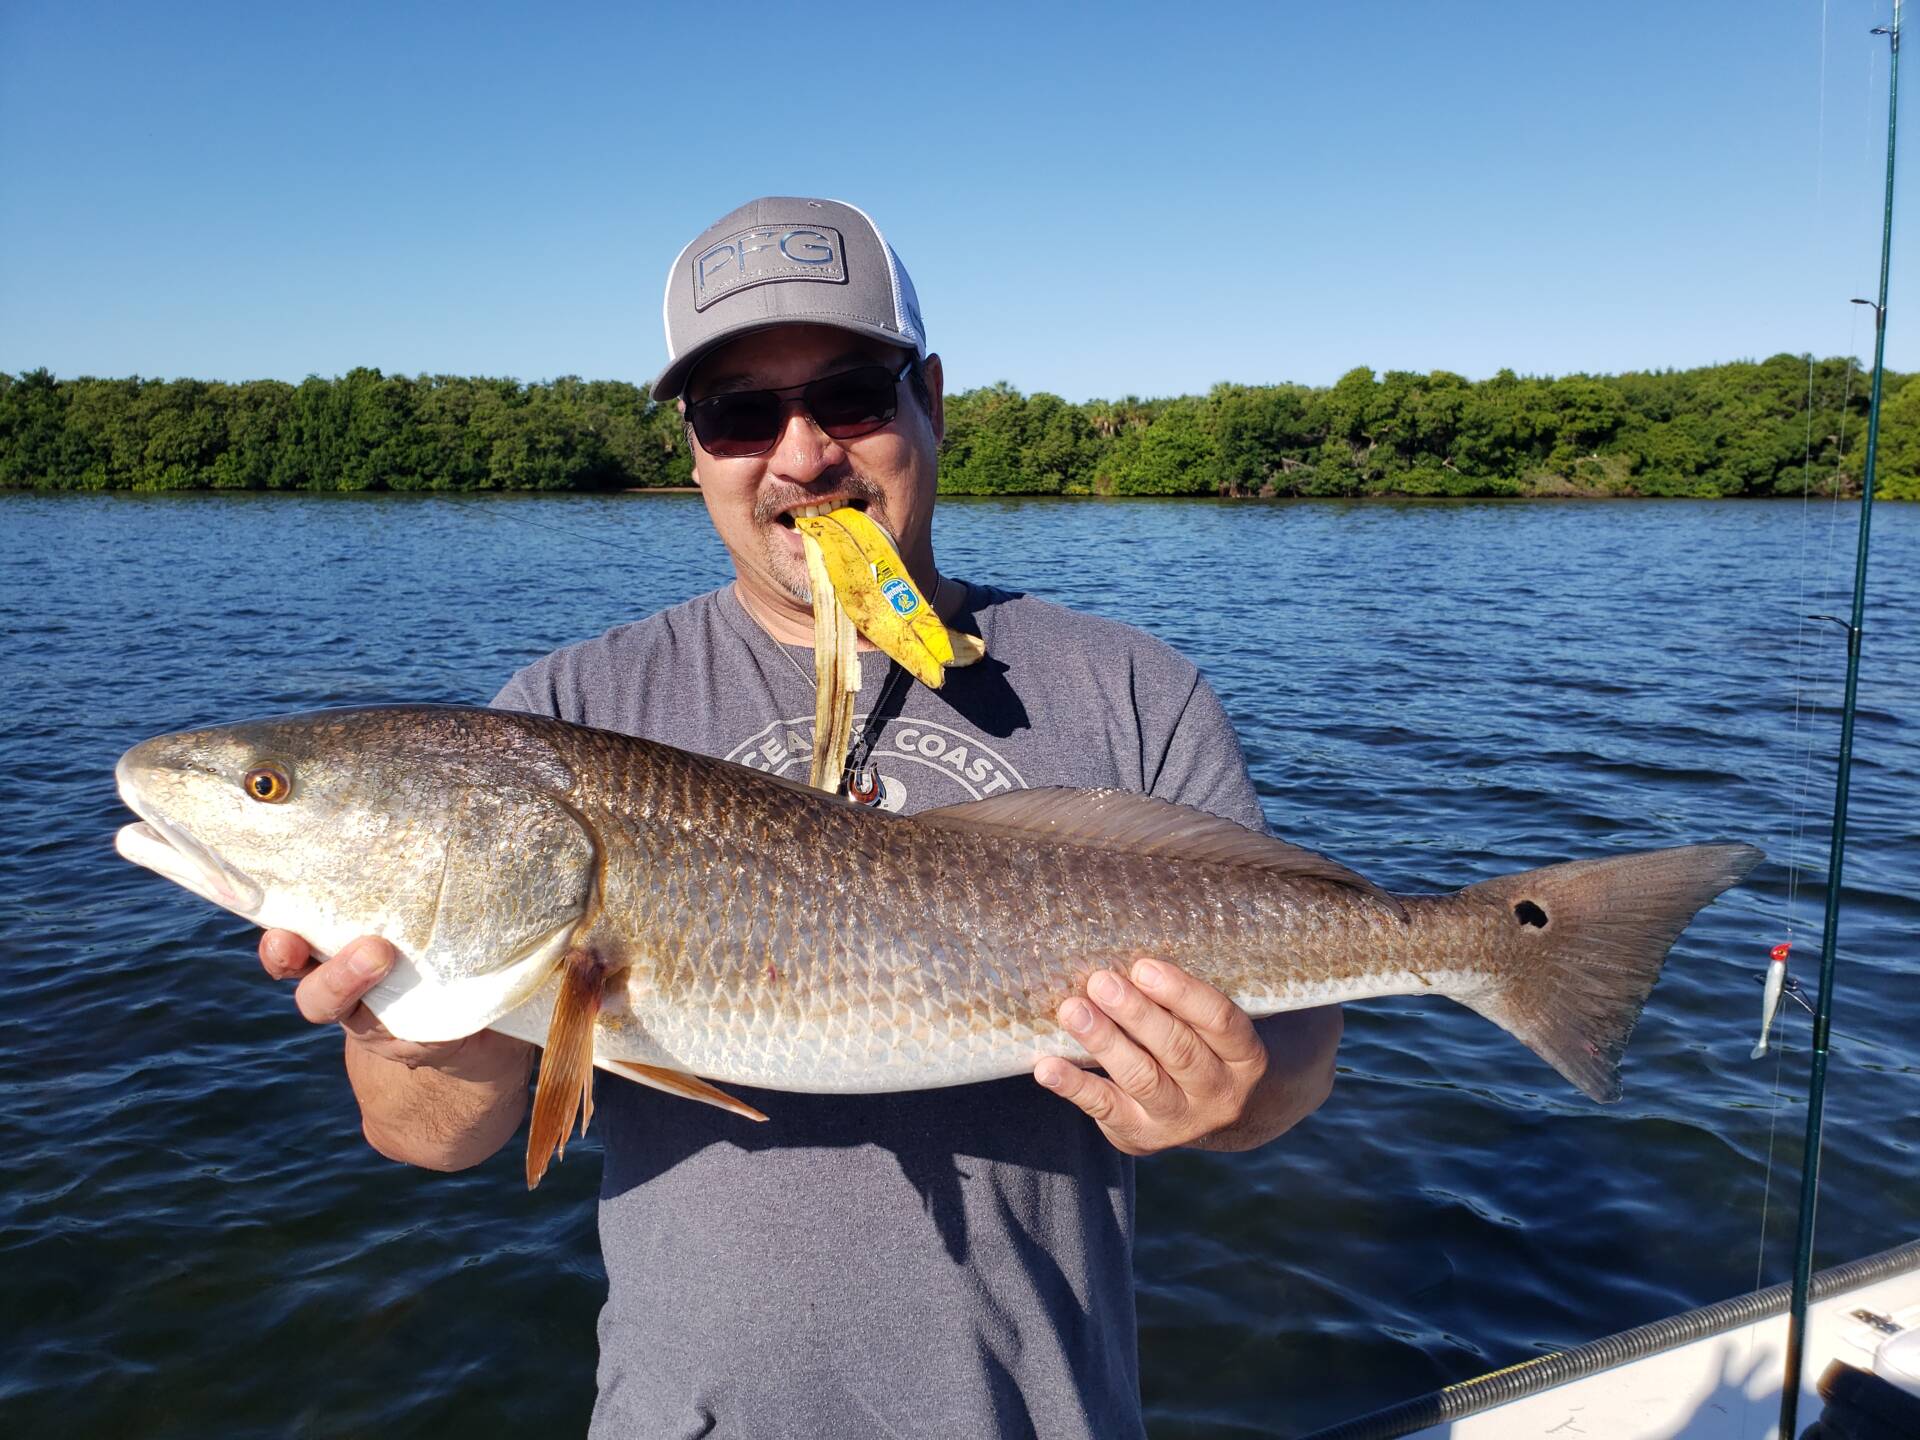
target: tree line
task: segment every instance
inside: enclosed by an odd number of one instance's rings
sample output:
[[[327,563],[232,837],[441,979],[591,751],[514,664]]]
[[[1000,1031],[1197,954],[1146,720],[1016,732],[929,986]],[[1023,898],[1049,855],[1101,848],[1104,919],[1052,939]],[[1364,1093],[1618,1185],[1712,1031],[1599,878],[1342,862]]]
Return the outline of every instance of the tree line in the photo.
[[[1204,396],[1071,402],[1044,392],[1026,395],[1004,382],[946,397],[940,485],[943,493],[1234,496],[1755,496],[1858,493],[1869,388],[1855,361],[1781,355],[1759,362],[1608,376],[1520,377],[1507,370],[1476,383],[1453,373],[1352,370],[1330,386],[1219,384]],[[627,382],[388,375],[360,367],[343,376],[301,382],[56,378],[44,370],[0,375],[0,488],[179,490],[599,490],[689,485],[691,464],[678,415]],[[1880,494],[1920,499],[1920,385],[1889,373],[1880,440]]]

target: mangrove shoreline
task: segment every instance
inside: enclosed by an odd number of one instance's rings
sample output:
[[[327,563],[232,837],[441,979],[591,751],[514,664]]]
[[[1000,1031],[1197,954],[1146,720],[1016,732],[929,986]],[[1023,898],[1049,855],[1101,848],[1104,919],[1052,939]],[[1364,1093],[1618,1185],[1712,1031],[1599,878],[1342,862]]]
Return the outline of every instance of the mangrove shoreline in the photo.
[[[1766,361],[1611,376],[1520,377],[1507,370],[1477,383],[1451,373],[1351,371],[1330,387],[1216,385],[1206,396],[1073,402],[1042,392],[1027,396],[1004,382],[946,397],[940,490],[959,495],[1464,498],[1755,497],[1858,494],[1868,395],[1858,362],[1778,354]],[[108,491],[459,492],[680,490],[691,486],[691,463],[678,415],[629,382],[394,375],[360,369],[303,382],[58,378],[43,370],[0,375],[0,489]],[[1877,494],[1890,499],[1920,499],[1920,386],[1887,374]]]

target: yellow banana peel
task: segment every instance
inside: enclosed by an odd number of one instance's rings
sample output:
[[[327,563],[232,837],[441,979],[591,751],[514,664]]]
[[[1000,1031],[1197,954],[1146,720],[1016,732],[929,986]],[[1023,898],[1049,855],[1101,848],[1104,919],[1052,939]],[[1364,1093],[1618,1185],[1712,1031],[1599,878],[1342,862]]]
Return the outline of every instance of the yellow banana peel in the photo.
[[[823,516],[797,517],[794,522],[807,542],[810,583],[817,598],[824,589],[830,589],[862,635],[930,688],[941,688],[946,667],[972,664],[985,655],[985,644],[977,637],[948,630],[935,609],[918,590],[886,531],[860,510],[844,506]],[[813,555],[816,544],[830,585],[822,587],[814,576]],[[820,607],[816,598],[816,635],[820,626]]]
[[[852,731],[855,695],[861,682],[855,623],[840,600],[818,541],[810,535],[802,535],[814,611],[814,649],[816,676],[815,736],[808,784],[832,794],[839,791]]]

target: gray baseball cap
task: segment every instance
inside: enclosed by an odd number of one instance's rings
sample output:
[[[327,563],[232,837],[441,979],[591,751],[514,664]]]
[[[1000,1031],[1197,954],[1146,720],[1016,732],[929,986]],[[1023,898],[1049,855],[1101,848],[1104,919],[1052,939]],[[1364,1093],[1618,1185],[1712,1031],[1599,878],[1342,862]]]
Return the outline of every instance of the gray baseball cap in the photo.
[[[858,207],[832,200],[768,196],[748,203],[716,221],[680,252],[667,276],[663,312],[668,362],[651,387],[654,399],[664,401],[679,396],[694,365],[715,346],[752,331],[789,323],[819,324],[854,331],[926,355],[924,328],[915,291],[903,265],[874,222]]]

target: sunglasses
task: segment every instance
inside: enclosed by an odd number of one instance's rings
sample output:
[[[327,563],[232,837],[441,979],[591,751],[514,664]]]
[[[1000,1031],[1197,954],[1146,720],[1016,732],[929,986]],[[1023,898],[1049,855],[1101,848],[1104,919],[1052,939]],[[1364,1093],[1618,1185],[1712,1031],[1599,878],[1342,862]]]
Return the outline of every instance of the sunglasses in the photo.
[[[719,458],[737,458],[765,454],[774,448],[785,426],[788,397],[796,396],[814,424],[833,440],[848,440],[869,434],[892,422],[898,410],[898,383],[914,366],[911,358],[897,370],[878,364],[844,371],[795,386],[721,393],[688,405],[685,416],[704,450]]]

